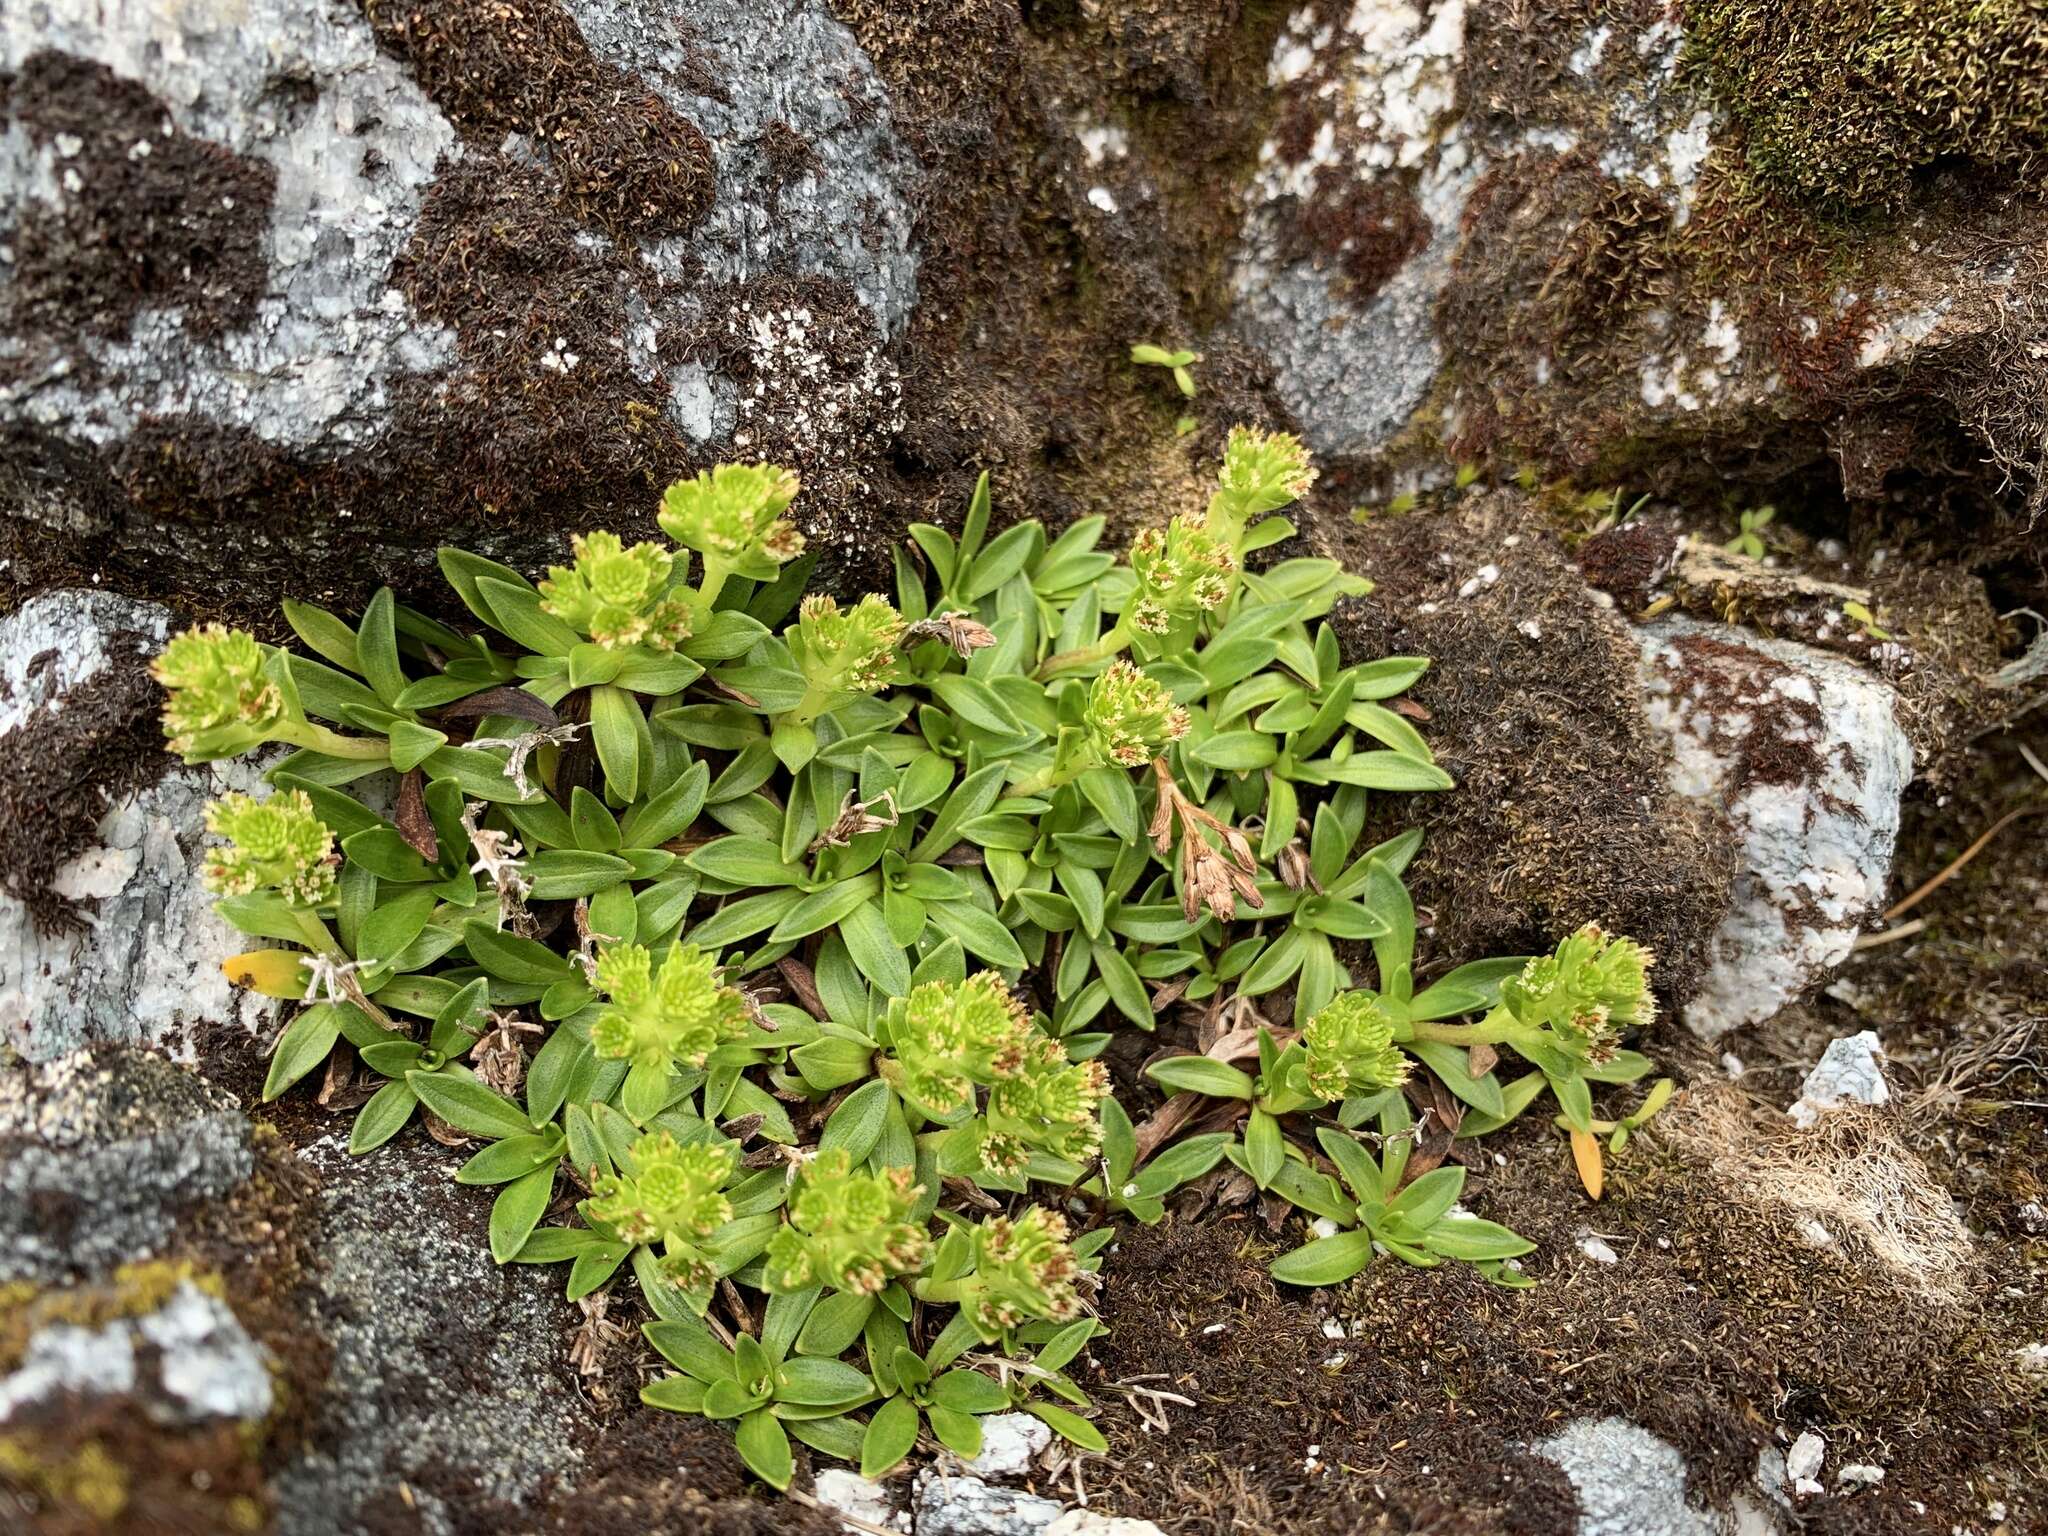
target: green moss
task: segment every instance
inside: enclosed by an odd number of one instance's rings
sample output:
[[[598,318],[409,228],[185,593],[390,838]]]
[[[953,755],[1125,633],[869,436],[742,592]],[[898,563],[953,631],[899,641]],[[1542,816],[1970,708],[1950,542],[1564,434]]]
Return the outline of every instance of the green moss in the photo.
[[[1774,0],[1696,0],[1686,15],[1695,59],[1747,130],[1749,164],[1760,180],[1795,196],[1844,211],[1898,206],[1915,172],[1949,159],[2009,173],[2027,168],[2048,148],[2048,11],[2036,0],[1820,0],[1788,6]]]

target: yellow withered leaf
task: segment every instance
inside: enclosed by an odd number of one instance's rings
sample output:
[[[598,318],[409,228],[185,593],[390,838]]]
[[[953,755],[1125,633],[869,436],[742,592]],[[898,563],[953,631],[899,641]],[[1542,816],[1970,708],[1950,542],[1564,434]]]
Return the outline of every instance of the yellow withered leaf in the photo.
[[[1574,1160],[1580,1180],[1591,1198],[1597,1200],[1601,1198],[1604,1186],[1604,1167],[1602,1150],[1598,1138],[1587,1132],[1572,1129],[1570,1136]]]
[[[296,1001],[304,998],[306,981],[302,966],[303,955],[298,951],[272,948],[254,950],[233,956],[222,962],[222,971],[233,985],[248,988],[270,997]]]

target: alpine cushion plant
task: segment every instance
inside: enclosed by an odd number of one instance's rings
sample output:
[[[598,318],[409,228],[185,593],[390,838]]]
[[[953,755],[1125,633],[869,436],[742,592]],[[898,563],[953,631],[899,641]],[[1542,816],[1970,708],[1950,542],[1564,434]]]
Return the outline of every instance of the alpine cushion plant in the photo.
[[[304,1005],[275,1043],[265,1097],[276,1097],[343,1048],[383,1084],[357,1114],[350,1148],[370,1152],[423,1112],[476,1147],[457,1179],[495,1188],[489,1244],[498,1261],[565,1265],[569,1297],[631,1285],[652,1315],[645,1337],[677,1371],[644,1389],[648,1403],[731,1423],[748,1466],[779,1488],[795,1474],[793,1440],[878,1474],[909,1456],[922,1436],[971,1457],[984,1415],[1021,1407],[1085,1450],[1104,1449],[1070,1369],[1098,1329],[1090,1306],[1115,1218],[1159,1221],[1174,1190],[1229,1160],[1344,1240],[1275,1263],[1281,1277],[1316,1284],[1385,1253],[1414,1262],[1467,1258],[1512,1284],[1513,1234],[1459,1213],[1444,1169],[1409,1181],[1408,1096],[1430,1079],[1466,1107],[1459,1135],[1500,1127],[1551,1090],[1568,1129],[1620,1146],[1660,1103],[1595,1122],[1588,1084],[1634,1078],[1648,1065],[1618,1038],[1650,1017],[1642,951],[1590,929],[1536,960],[1477,961],[1417,988],[1414,914],[1401,880],[1416,834],[1360,850],[1370,794],[1449,789],[1422,736],[1384,703],[1424,672],[1420,657],[1343,664],[1327,613],[1369,585],[1327,560],[1261,556],[1294,532],[1280,512],[1314,477],[1292,437],[1234,431],[1208,505],[1139,536],[1125,561],[1099,548],[1104,523],[1016,523],[992,538],[985,476],[957,533],[913,524],[889,595],[810,594],[788,470],[729,464],[669,487],[657,518],[672,546],[586,532],[539,584],[504,564],[448,548],[439,564],[472,623],[456,628],[379,591],[354,625],[313,605],[285,605],[303,652],[212,625],[176,637],[156,662],[172,747],[198,763],[281,743],[269,799],[222,798],[203,875],[224,917],[269,945],[228,962],[237,980]],[[1137,1124],[1101,1060],[1113,1020],[1148,1031],[1180,1000],[1258,1020],[1269,995],[1292,1003],[1256,1034],[1257,1072],[1211,1057],[1165,1056],[1148,1071],[1176,1096]],[[1382,1153],[1368,1159],[1352,1133],[1376,1121]],[[1536,1069],[1504,1083],[1503,1051]]]

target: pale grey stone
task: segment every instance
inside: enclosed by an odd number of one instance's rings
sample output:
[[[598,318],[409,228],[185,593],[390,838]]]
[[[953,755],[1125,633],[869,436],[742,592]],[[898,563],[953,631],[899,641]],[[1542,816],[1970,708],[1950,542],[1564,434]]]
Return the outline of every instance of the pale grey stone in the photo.
[[[1638,629],[1647,716],[1671,743],[1670,784],[1681,794],[1705,800],[1722,812],[1742,854],[1730,912],[1711,941],[1706,978],[1682,1012],[1685,1024],[1706,1039],[1769,1017],[1847,959],[1866,918],[1883,903],[1899,823],[1901,798],[1913,772],[1912,746],[1896,715],[1896,695],[1888,683],[1832,653],[1687,619],[1664,619]]]
[[[1890,1092],[1883,1068],[1885,1053],[1878,1035],[1868,1029],[1830,1042],[1821,1059],[1805,1078],[1800,1096],[1787,1111],[1800,1128],[1811,1128],[1827,1112],[1849,1105],[1882,1106],[1889,1102]]]
[[[1032,1494],[991,1484],[974,1477],[944,1473],[934,1469],[921,1473],[917,1483],[915,1536],[1037,1536],[1061,1514],[1061,1503]]]
[[[1727,1536],[1729,1522],[1696,1506],[1688,1497],[1686,1464],[1679,1450],[1624,1418],[1576,1421],[1552,1437],[1531,1447],[1534,1453],[1557,1464],[1571,1482],[1579,1501],[1578,1536]]]

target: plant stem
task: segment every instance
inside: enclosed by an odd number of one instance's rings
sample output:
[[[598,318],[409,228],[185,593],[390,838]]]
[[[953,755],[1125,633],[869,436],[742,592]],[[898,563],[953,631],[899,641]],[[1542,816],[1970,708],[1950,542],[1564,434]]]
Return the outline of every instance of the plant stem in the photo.
[[[1397,1028],[1395,1038],[1466,1046],[1503,1043],[1525,1030],[1509,1009],[1502,1005],[1496,1007],[1480,1023],[1462,1025],[1418,1020]]]
[[[702,578],[692,604],[693,618],[709,619],[713,606],[729,573],[729,569],[724,562],[706,553],[702,558]]]
[[[309,721],[285,722],[276,730],[275,739],[300,748],[339,758],[361,760],[389,760],[389,740],[373,737],[347,737]]]
[[[1064,671],[1078,670],[1113,657],[1126,648],[1130,637],[1127,623],[1121,618],[1114,627],[1093,645],[1052,656],[1038,668],[1033,677],[1044,682]]]
[[[309,908],[292,907],[290,910],[308,948],[316,953],[334,956],[341,955],[340,946],[317,913]]]

